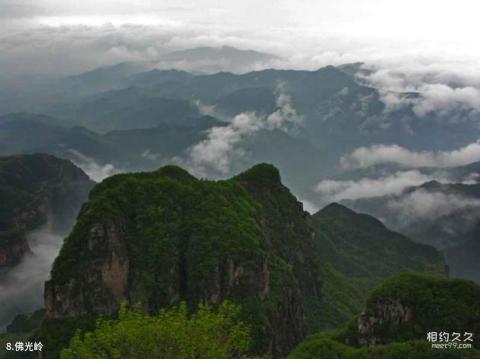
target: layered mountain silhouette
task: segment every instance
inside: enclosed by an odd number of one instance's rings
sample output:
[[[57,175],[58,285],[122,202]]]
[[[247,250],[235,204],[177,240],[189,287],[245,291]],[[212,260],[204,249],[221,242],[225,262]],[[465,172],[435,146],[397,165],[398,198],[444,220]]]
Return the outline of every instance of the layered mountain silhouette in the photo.
[[[419,186],[409,187],[400,194],[353,200],[347,200],[343,202],[350,207],[382,218],[384,222],[392,228],[406,234],[415,241],[431,245],[445,252],[451,275],[479,281],[479,277],[476,268],[477,258],[480,253],[478,249],[478,227],[480,219],[480,187],[477,183],[467,184],[458,183],[450,184],[443,184],[435,181],[431,181]],[[477,163],[452,170],[455,174],[464,171],[474,171],[477,167]]]

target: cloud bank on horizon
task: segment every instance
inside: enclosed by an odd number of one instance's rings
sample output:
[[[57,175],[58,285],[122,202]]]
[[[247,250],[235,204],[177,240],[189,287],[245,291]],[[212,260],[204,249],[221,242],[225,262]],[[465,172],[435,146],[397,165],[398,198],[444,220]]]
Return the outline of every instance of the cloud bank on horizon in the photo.
[[[414,151],[398,145],[376,145],[358,148],[341,159],[341,166],[346,169],[364,168],[379,164],[392,163],[414,168],[423,167],[437,167],[442,168],[460,166],[469,164],[480,161],[480,140],[461,148],[451,151]]]
[[[315,186],[314,190],[319,196],[319,201],[324,205],[333,202],[337,202],[345,200],[356,200],[360,199],[399,195],[409,188],[420,186],[431,181],[435,181],[444,184],[457,183],[468,184],[472,184],[476,183],[476,179],[470,175],[465,176],[462,180],[457,179],[453,179],[447,174],[440,171],[431,173],[424,173],[417,169],[411,170],[397,171],[391,174],[375,177],[365,177],[355,180],[345,180],[325,179],[321,181]]]
[[[433,179],[432,177],[415,170],[409,171],[399,171],[390,175],[377,178],[364,178],[357,180],[336,180],[328,179],[320,181],[316,186],[315,190],[320,196],[320,200],[325,204],[333,202],[338,202],[344,200],[355,200],[363,198],[369,198],[402,193],[408,187],[420,185]],[[437,181],[441,178],[435,178]]]

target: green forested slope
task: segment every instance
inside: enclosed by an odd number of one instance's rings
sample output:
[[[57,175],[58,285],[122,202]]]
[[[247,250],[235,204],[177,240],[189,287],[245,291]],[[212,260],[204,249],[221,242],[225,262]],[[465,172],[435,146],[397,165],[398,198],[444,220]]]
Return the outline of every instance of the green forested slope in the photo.
[[[445,274],[445,264],[441,254],[431,247],[415,243],[402,235],[398,233],[391,231],[375,218],[368,215],[359,214],[341,205],[333,203],[312,216],[313,225],[315,229],[318,257],[322,267],[324,301],[325,305],[316,319],[320,329],[330,329],[344,323],[360,312],[370,291],[388,277],[401,272],[414,272],[438,274]]]

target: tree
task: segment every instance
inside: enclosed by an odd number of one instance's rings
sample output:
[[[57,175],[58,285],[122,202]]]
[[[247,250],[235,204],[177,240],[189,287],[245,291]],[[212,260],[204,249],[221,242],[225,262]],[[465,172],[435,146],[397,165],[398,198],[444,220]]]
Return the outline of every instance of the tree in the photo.
[[[71,341],[70,346],[61,352],[61,359],[103,358],[122,359],[136,358],[191,359],[241,358],[247,352],[250,343],[249,330],[246,325],[237,320],[241,308],[226,301],[216,309],[201,305],[197,311],[190,316],[184,303],[177,307],[166,310],[161,310],[158,315],[153,316],[142,313],[138,308],[134,309],[121,308],[118,320],[98,320],[96,329],[92,332],[85,333],[77,332]]]

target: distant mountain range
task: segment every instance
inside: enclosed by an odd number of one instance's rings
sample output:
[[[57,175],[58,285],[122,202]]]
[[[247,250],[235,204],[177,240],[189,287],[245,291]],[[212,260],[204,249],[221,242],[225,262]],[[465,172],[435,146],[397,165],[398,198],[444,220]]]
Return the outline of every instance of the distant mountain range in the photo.
[[[245,168],[259,160],[276,163],[284,170],[286,178],[301,176],[279,162],[276,157],[290,163],[304,162],[303,168],[309,173],[300,181],[287,182],[304,198],[317,180],[326,175],[334,175],[339,159],[358,147],[379,143],[402,145],[410,149],[449,150],[475,142],[480,135],[474,114],[456,114],[462,121],[445,121],[442,114],[434,112],[420,119],[409,106],[387,111],[378,90],[366,85],[355,76],[358,66],[328,66],[315,71],[276,70],[271,69],[237,74],[225,72],[199,75],[179,70],[144,69],[147,65],[130,64],[126,63],[99,69],[62,80],[40,92],[37,100],[26,100],[29,110],[50,116],[41,120],[47,124],[66,128],[80,126],[95,132],[105,133],[114,131],[156,128],[159,135],[161,126],[188,126],[204,114],[228,123],[238,114],[255,113],[259,116],[268,116],[279,109],[278,101],[288,99],[289,110],[294,110],[298,118],[294,129],[279,129],[284,133],[277,135],[268,129],[261,142],[266,144],[265,137],[283,137],[303,150],[295,154],[277,156],[249,149],[246,139],[254,139],[258,133],[240,137],[232,151],[246,154],[245,164],[233,165],[228,175]],[[157,158],[168,159],[167,153],[154,151],[155,144],[149,144],[140,151],[130,154],[128,162],[123,159],[125,151],[115,149],[106,156],[101,152],[76,149],[99,162],[110,163],[125,169],[151,169],[166,162],[157,162],[152,166],[140,155],[154,152]],[[1,153],[9,153],[16,139],[5,126],[0,133],[6,141],[0,143]],[[227,49],[197,49],[199,54],[234,51]],[[173,54],[175,58],[198,52],[193,50]],[[195,139],[204,138],[206,127],[200,126],[203,133],[195,135]],[[177,155],[188,148],[180,149],[173,152]],[[16,116],[7,115],[3,122]],[[15,152],[24,150],[20,144]],[[300,166],[289,166],[295,170]]]
[[[450,270],[451,275],[480,281],[480,273],[477,269],[477,260],[480,255],[479,247],[480,239],[479,233],[480,219],[480,183],[465,184],[459,183],[443,184],[436,181],[431,181],[418,186],[408,187],[399,194],[380,196],[376,197],[341,201],[346,205],[358,211],[370,214],[382,219],[389,227],[407,235],[415,241],[431,245],[444,251]],[[468,166],[449,170],[454,174],[461,174],[463,170],[475,170],[479,167],[477,163]]]
[[[231,71],[242,72],[249,71],[255,68],[264,68],[272,65],[272,62],[279,59],[276,55],[250,50],[243,50],[228,46],[222,46],[220,47],[201,47],[190,49],[175,51],[162,56],[158,64],[163,68],[177,68],[200,72],[211,72]]]
[[[148,129],[134,129],[113,131],[105,134],[99,134],[82,127],[66,127],[58,125],[59,121],[49,116],[25,114],[11,114],[0,118],[0,155],[9,155],[17,153],[26,153],[45,152],[74,161],[88,173],[108,165],[114,166],[117,172],[151,170],[167,163],[175,163],[188,156],[188,150],[205,139],[211,129],[224,127],[229,124],[209,116],[203,116],[173,123],[166,121]],[[244,140],[241,145],[247,154],[231,162],[231,172],[239,171],[258,162],[269,161],[284,169],[287,183],[297,188],[308,188],[310,184],[324,169],[324,163],[312,164],[310,156],[321,158],[325,155],[307,141],[301,140],[280,130],[271,131],[259,130]]]
[[[130,86],[136,75],[156,68],[164,70],[172,69],[189,71],[196,74],[203,73],[212,73],[221,71],[232,72],[247,72],[252,70],[268,68],[279,58],[274,55],[256,51],[239,49],[227,46],[221,47],[202,47],[175,51],[161,55],[156,61],[146,62],[127,62],[99,67],[86,72],[69,76],[65,78],[39,76],[15,78],[0,82],[0,114],[11,112],[38,112],[45,104],[63,102],[77,101],[79,96],[85,96],[104,91],[124,88]]]
[[[1,110],[0,113],[24,111],[49,114],[70,125],[82,125],[94,130],[108,131],[117,129],[151,127],[157,123],[156,119],[171,119],[176,115],[180,120],[191,115],[195,104],[200,112],[208,107],[212,110],[211,115],[227,120],[236,114],[247,111],[266,113],[275,109],[275,95],[281,86],[285,94],[291,97],[292,105],[303,119],[303,124],[298,135],[308,140],[318,147],[328,148],[331,155],[336,157],[360,146],[375,143],[394,143],[414,149],[453,149],[476,141],[479,136],[476,114],[458,111],[447,120],[441,112],[433,112],[420,119],[408,105],[394,110],[387,109],[378,90],[366,85],[344,66],[336,67],[330,66],[314,71],[274,70],[270,69],[239,74],[224,72],[202,75],[176,70],[153,69],[141,72],[147,65],[121,64],[99,69],[54,83],[41,91],[22,102],[25,106]],[[188,54],[197,50],[182,52]]]

